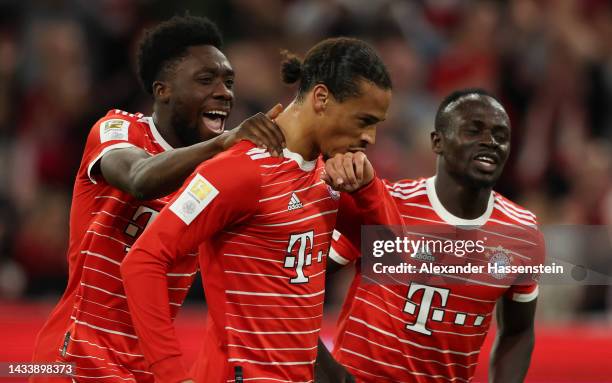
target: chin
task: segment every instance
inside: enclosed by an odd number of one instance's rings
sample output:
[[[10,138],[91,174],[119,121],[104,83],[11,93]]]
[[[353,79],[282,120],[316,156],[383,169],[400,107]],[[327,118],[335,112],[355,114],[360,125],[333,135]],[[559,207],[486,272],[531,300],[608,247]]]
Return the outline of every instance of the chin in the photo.
[[[477,188],[490,188],[494,187],[497,182],[500,176],[496,174],[485,174],[479,173],[481,174],[470,174],[467,178],[471,185]]]

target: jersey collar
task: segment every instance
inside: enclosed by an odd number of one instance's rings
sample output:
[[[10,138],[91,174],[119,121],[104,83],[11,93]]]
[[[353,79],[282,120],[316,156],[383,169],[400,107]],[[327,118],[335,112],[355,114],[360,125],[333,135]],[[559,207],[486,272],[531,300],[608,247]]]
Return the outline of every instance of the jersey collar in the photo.
[[[486,210],[481,216],[474,219],[464,219],[456,216],[449,212],[442,204],[437,195],[435,187],[435,182],[436,176],[426,179],[426,188],[428,197],[432,207],[439,217],[447,223],[456,226],[462,226],[465,230],[464,226],[473,227],[479,227],[485,224],[489,219],[492,213],[494,206],[494,199],[493,192],[490,194]]]
[[[161,135],[157,129],[155,125],[153,116],[149,117],[146,117],[148,123],[152,134],[155,141],[166,151],[173,149],[173,147],[169,144],[167,142]]]
[[[286,148],[283,148],[283,156],[296,162],[300,168],[302,170],[307,172],[311,171],[316,167],[317,159],[310,161],[306,161],[300,154],[293,152]]]

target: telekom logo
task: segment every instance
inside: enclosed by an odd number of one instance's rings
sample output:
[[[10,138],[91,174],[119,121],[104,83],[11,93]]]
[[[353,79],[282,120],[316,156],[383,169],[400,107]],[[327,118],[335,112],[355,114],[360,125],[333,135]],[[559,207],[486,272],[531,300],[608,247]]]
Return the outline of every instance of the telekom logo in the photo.
[[[406,325],[407,329],[427,335],[431,335],[432,331],[427,328],[426,324],[430,317],[430,311],[431,313],[431,319],[435,321],[442,322],[444,315],[444,311],[439,309],[431,310],[432,302],[436,294],[440,296],[442,308],[446,305],[450,290],[441,288],[418,284],[419,283],[411,283],[407,296],[408,301],[406,303],[403,311],[415,316],[417,309],[417,305],[410,301],[416,292],[423,290],[423,293],[420,305],[418,305],[418,311],[415,323]]]
[[[287,249],[287,253],[284,264],[284,268],[295,268],[297,276],[290,279],[290,283],[295,284],[307,283],[310,277],[306,277],[304,273],[304,266],[308,266],[312,264],[312,252],[314,236],[314,231],[297,234],[293,234],[290,236]],[[319,251],[317,258],[317,263],[322,261],[323,252]],[[297,257],[292,253],[293,249],[296,245],[299,246],[297,250]]]

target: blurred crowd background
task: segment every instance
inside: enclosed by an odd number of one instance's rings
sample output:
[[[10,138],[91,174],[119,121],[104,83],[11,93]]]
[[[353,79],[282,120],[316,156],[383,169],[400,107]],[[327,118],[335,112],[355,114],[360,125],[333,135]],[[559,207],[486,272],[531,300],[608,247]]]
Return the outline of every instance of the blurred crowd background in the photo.
[[[233,126],[254,113],[267,110],[277,102],[287,105],[295,90],[282,85],[279,77],[280,49],[286,48],[300,55],[322,38],[339,35],[360,36],[375,45],[389,68],[395,86],[389,119],[380,127],[376,145],[368,153],[380,175],[392,179],[433,175],[436,161],[428,143],[437,105],[447,93],[462,87],[483,87],[498,96],[510,115],[513,127],[511,158],[497,190],[536,213],[541,224],[612,225],[612,2],[605,0],[531,0],[509,1],[427,0],[237,0],[215,1],[79,0],[0,1],[0,300],[47,300],[54,303],[65,287],[67,276],[66,250],[71,192],[88,129],[111,108],[150,114],[152,100],[139,88],[134,69],[134,48],[143,29],[188,9],[192,15],[205,15],[217,22],[226,40],[225,52],[236,71],[236,103],[228,126]],[[572,319],[577,317],[610,318],[612,295],[608,286],[543,286],[540,314],[542,318]],[[341,303],[344,274],[332,282],[328,300],[333,307]],[[612,272],[612,254],[603,255],[600,272]]]

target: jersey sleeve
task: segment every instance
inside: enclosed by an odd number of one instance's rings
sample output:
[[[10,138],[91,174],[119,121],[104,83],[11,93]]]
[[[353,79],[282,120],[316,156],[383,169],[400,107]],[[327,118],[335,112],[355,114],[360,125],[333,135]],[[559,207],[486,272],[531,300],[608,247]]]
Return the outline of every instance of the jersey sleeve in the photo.
[[[137,240],[121,266],[121,272],[130,310],[138,337],[146,359],[157,381],[166,382],[176,382],[188,379],[187,370],[182,362],[182,356],[170,315],[167,287],[167,272],[179,257],[186,256],[229,224],[238,223],[246,219],[255,211],[259,196],[258,192],[244,193],[244,190],[258,191],[260,186],[259,170],[246,155],[237,157],[224,153],[197,168],[170,202]]]
[[[539,291],[538,283],[541,276],[540,273],[527,273],[523,274],[519,274],[516,279],[514,284],[509,288],[505,295],[508,298],[516,302],[520,302],[524,303],[532,301],[538,297]],[[543,235],[537,228],[529,228],[533,231],[532,235],[527,236],[528,245],[524,246],[518,250],[523,257],[522,265],[527,266],[536,266],[545,264],[545,243]]]
[[[402,218],[395,200],[388,191],[383,181],[379,178],[375,176],[369,184],[350,195],[359,211],[363,225],[384,225],[388,226],[395,225],[402,225]]]
[[[87,139],[83,157],[83,161],[87,169],[87,175],[90,181],[95,184],[99,181],[100,175],[94,171],[96,163],[108,152],[112,150],[131,147],[138,147],[143,148],[145,139],[143,130],[139,128],[135,118],[131,118],[124,115],[109,114],[95,123],[91,130]]]
[[[361,241],[361,225],[370,225],[398,226],[402,224],[402,219],[394,198],[388,193],[383,181],[377,176],[368,185],[351,194],[342,193],[334,238],[330,251],[330,258],[340,264],[346,264],[360,257]]]
[[[332,235],[332,243],[330,247],[329,254],[330,259],[341,265],[346,265],[351,262],[356,260],[361,254],[360,250],[344,235],[335,229]]]

